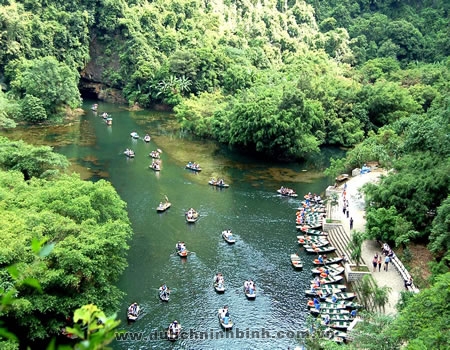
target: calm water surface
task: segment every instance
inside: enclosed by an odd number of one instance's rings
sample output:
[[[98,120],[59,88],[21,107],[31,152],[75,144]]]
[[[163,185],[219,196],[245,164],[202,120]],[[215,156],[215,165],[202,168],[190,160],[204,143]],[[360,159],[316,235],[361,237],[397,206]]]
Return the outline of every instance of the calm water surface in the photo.
[[[303,164],[289,164],[271,163],[240,155],[212,142],[194,140],[174,128],[174,120],[165,113],[144,111],[129,112],[117,105],[100,103],[98,115],[89,110],[90,103],[85,103],[86,113],[79,122],[60,128],[37,128],[31,137],[37,143],[55,145],[55,150],[66,155],[72,161],[73,169],[87,179],[96,180],[103,178],[111,182],[128,206],[128,211],[134,233],[128,256],[129,265],[119,282],[119,287],[127,293],[118,314],[122,321],[121,329],[136,332],[147,338],[139,341],[117,341],[112,344],[115,349],[289,349],[302,344],[302,339],[291,339],[305,328],[307,319],[305,290],[312,278],[310,272],[312,257],[300,252],[306,259],[303,272],[291,268],[289,254],[298,251],[294,218],[300,200],[279,197],[276,191],[281,185],[294,188],[301,196],[308,191],[321,193],[330,182],[321,172],[327,163],[330,154],[324,154]],[[175,318],[182,324],[187,338],[171,343],[163,339],[155,339]],[[220,338],[217,310],[227,304],[235,326],[228,338]],[[127,326],[125,311],[134,300],[142,306],[142,312],[137,322]],[[148,153],[158,148],[162,149],[162,169],[159,174],[148,168],[151,160]],[[248,301],[242,291],[243,282],[251,277],[257,284],[257,299]],[[221,295],[216,293],[211,284],[216,272],[223,273],[227,290]],[[194,253],[184,260],[174,254],[175,243],[180,240],[186,242],[187,248]],[[157,288],[165,282],[172,291],[170,302],[164,303],[158,299]],[[191,207],[199,210],[200,218],[196,224],[186,224],[183,213]],[[211,176],[224,178],[231,188],[219,190],[207,184]],[[237,240],[236,245],[228,245],[221,237],[221,230],[232,228]],[[156,207],[166,194],[173,205],[166,213],[157,214]],[[183,168],[188,161],[197,161],[204,170],[197,174]],[[131,131],[136,131],[142,137],[148,132],[152,137],[150,144],[130,138]],[[104,110],[113,116],[113,126],[106,126],[100,115]],[[135,159],[127,159],[122,153],[127,148],[132,148],[136,153]],[[201,334],[195,332],[206,332],[208,339],[190,339]]]

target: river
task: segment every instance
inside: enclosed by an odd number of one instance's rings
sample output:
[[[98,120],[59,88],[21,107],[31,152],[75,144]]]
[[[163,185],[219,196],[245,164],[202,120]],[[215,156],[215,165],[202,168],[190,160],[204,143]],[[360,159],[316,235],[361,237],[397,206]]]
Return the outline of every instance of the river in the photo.
[[[325,153],[304,163],[278,163],[240,154],[215,142],[196,140],[175,128],[175,122],[168,113],[147,111],[130,112],[118,105],[99,103],[98,115],[89,109],[92,101],[86,101],[84,106],[86,113],[80,121],[64,127],[27,130],[27,137],[35,143],[53,145],[56,151],[65,155],[71,160],[74,169],[84,178],[96,181],[102,178],[111,182],[121,197],[127,204],[134,235],[129,243],[128,266],[119,282],[119,287],[127,293],[117,314],[123,322],[120,328],[142,339],[113,342],[113,349],[286,349],[301,345],[302,339],[296,338],[305,327],[307,318],[305,290],[312,278],[310,272],[312,257],[306,255],[304,271],[296,271],[291,267],[289,255],[299,250],[296,240],[295,211],[301,200],[281,197],[275,191],[281,186],[294,188],[301,198],[307,192],[321,193],[330,182],[322,173],[331,153]],[[158,337],[175,318],[183,326],[185,338],[172,343]],[[227,304],[235,328],[224,338],[217,316],[218,309]],[[127,326],[125,311],[134,300],[141,304],[142,312],[137,322]],[[242,291],[244,281],[250,278],[256,282],[257,298],[253,301],[248,301]],[[158,148],[162,149],[162,169],[159,173],[151,170],[149,153]],[[227,290],[223,294],[217,294],[212,287],[213,276],[218,272],[223,273]],[[185,260],[173,254],[176,241],[184,241],[192,254]],[[170,301],[166,303],[160,301],[157,292],[159,286],[165,282],[172,291]],[[183,213],[192,207],[199,212],[200,218],[196,224],[186,224]],[[219,190],[207,184],[211,176],[222,177],[231,187]],[[229,246],[221,237],[221,231],[228,228],[233,229],[237,243]],[[158,215],[156,208],[166,195],[173,206],[166,212]],[[200,174],[184,169],[188,161],[197,161],[204,168]],[[113,125],[108,127],[100,116],[104,110],[113,116]],[[134,159],[127,159],[122,151],[131,147],[137,155]],[[134,130],[142,139],[134,140],[129,135]],[[148,132],[152,138],[148,144],[142,138]],[[19,132],[13,131],[8,136],[21,137]]]

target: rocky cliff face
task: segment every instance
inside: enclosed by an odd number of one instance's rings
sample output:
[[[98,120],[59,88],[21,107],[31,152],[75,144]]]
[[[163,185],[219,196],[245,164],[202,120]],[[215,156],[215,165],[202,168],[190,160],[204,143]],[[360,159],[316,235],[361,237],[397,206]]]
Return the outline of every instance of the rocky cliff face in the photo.
[[[116,52],[112,53],[98,40],[96,36],[93,36],[90,43],[90,57],[91,59],[80,74],[81,76],[79,87],[82,96],[87,98],[103,100],[108,102],[126,104],[127,102],[123,95],[121,90],[113,87],[110,80],[107,76],[106,71],[117,71],[120,69],[119,62],[119,58]]]

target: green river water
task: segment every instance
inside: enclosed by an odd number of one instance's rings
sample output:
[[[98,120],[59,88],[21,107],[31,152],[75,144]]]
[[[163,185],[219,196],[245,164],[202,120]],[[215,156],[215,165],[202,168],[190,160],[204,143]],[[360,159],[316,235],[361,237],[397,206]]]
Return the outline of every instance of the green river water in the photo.
[[[126,294],[118,314],[122,322],[120,328],[141,339],[115,341],[112,345],[114,349],[286,349],[302,345],[302,338],[296,338],[306,326],[307,312],[304,290],[309,288],[311,262],[313,258],[300,251],[296,242],[295,211],[301,200],[281,197],[275,191],[281,186],[295,188],[300,198],[307,192],[321,193],[331,181],[321,174],[333,151],[323,152],[320,156],[302,163],[276,163],[243,155],[210,141],[196,140],[174,128],[175,122],[167,113],[148,111],[130,112],[118,105],[99,103],[98,115],[90,110],[91,101],[85,101],[86,114],[80,120],[64,127],[40,128],[13,131],[6,135],[11,138],[22,138],[32,143],[53,145],[56,151],[67,156],[73,164],[72,168],[86,179],[97,180],[102,178],[110,181],[127,205],[134,235],[129,244],[128,265],[118,285]],[[216,312],[224,305],[228,305],[235,327],[227,336],[223,336]],[[185,338],[172,343],[162,338],[165,329],[175,318],[182,324]],[[126,325],[126,308],[134,300],[141,304],[142,312],[136,323]],[[159,174],[148,168],[151,160],[148,153],[158,148],[162,149],[162,169]],[[257,298],[253,301],[247,300],[242,290],[243,282],[251,277],[257,285]],[[289,254],[298,251],[305,259],[304,271],[295,271],[290,264]],[[223,294],[217,294],[211,285],[216,272],[223,273],[227,290]],[[186,242],[187,248],[194,253],[184,260],[174,254],[175,243],[180,240]],[[157,288],[165,282],[172,291],[170,301],[166,304],[158,299]],[[183,213],[191,207],[198,210],[200,218],[196,224],[186,224]],[[211,176],[224,178],[231,188],[219,190],[207,184]],[[237,240],[236,245],[229,245],[221,238],[221,231],[228,228],[232,229]],[[158,215],[156,207],[166,194],[173,206],[166,212]],[[187,161],[197,161],[204,170],[197,174],[185,169]],[[113,125],[108,127],[100,116],[104,110],[113,116]],[[122,152],[127,148],[132,148],[136,153],[135,159],[127,159]],[[134,130],[141,136],[141,140],[133,140],[129,135]],[[151,143],[145,143],[142,138],[147,132],[152,136]]]

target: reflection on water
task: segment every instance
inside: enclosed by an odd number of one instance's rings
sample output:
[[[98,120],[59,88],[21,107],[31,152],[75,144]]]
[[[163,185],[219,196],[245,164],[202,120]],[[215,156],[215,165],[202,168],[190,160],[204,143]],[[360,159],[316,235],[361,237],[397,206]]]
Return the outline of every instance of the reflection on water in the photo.
[[[167,113],[145,111],[129,112],[118,106],[99,102],[99,109],[113,115],[113,126],[107,126],[102,118],[88,110],[78,123],[73,122],[70,126],[20,129],[8,133],[8,137],[52,146],[71,160],[73,169],[84,178],[109,180],[126,203],[134,233],[128,257],[128,266],[118,285],[127,293],[118,314],[123,321],[121,328],[127,331],[140,332],[146,339],[113,342],[114,349],[186,348],[199,349],[288,349],[301,344],[302,340],[286,336],[288,330],[298,335],[304,328],[307,315],[304,290],[309,288],[310,272],[312,257],[299,250],[296,240],[295,209],[301,204],[299,199],[281,197],[275,192],[281,185],[293,188],[300,194],[308,192],[322,193],[329,182],[322,175],[323,155],[318,156],[317,162],[283,164],[250,158],[210,141],[200,141],[176,131],[174,119]],[[155,339],[152,335],[164,330],[175,318],[182,324],[187,337],[172,344],[163,339]],[[234,338],[220,338],[221,328],[217,318],[217,310],[227,304],[236,328],[231,333]],[[135,324],[127,325],[125,319],[125,309],[134,300],[141,304],[143,312]],[[248,301],[243,292],[243,282],[250,277],[256,282],[258,294],[255,301]],[[151,164],[150,151],[161,148],[162,170],[156,173],[147,167]],[[217,294],[211,284],[217,271],[223,273],[227,290],[222,294]],[[188,249],[194,253],[184,260],[173,254],[176,241],[185,241]],[[297,251],[305,260],[304,271],[296,271],[291,267],[289,255]],[[173,290],[169,303],[159,301],[157,288],[164,282]],[[192,206],[201,214],[198,223],[186,225],[184,214]],[[222,177],[231,187],[222,190],[207,184],[211,177]],[[237,243],[229,246],[220,235],[225,228],[233,229]],[[166,194],[173,206],[159,215],[155,209]],[[184,167],[188,161],[200,163],[204,171],[195,174]],[[140,135],[150,134],[152,138],[149,143],[131,138],[129,133],[135,130]],[[133,149],[137,156],[129,160],[122,152],[127,148]],[[201,331],[209,334],[208,338],[194,339]],[[92,103],[86,103],[87,110]],[[318,164],[316,171],[312,164]]]

